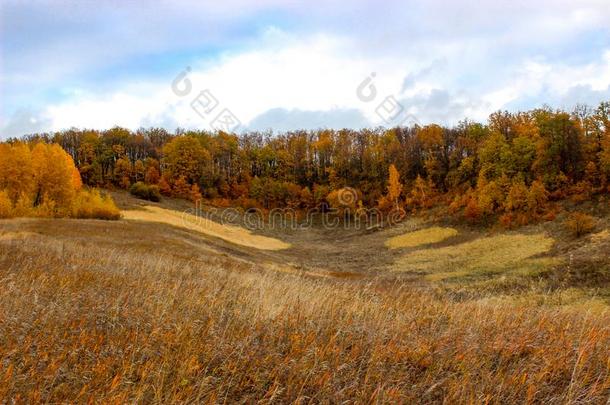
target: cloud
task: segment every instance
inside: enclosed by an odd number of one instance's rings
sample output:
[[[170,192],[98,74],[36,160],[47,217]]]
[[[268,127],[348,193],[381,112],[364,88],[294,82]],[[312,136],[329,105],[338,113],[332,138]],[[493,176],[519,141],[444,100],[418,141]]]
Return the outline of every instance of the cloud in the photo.
[[[179,126],[185,128],[210,128],[210,123],[220,110],[227,108],[235,114],[242,123],[254,122],[258,128],[275,120],[282,125],[294,124],[293,130],[299,127],[335,126],[350,127],[368,125],[368,121],[359,110],[364,107],[356,96],[356,87],[373,66],[380,67],[378,86],[388,89],[399,89],[403,70],[400,64],[380,63],[353,56],[347,51],[351,45],[349,40],[323,35],[313,35],[307,38],[296,38],[279,30],[266,31],[258,48],[224,55],[212,61],[204,59],[192,64],[187,78],[193,87],[187,96],[178,96],[171,91],[171,84],[179,70],[162,80],[154,80],[127,85],[110,92],[97,93],[83,89],[73,90],[67,100],[49,104],[43,113],[51,119],[50,129],[57,130],[73,126],[80,127],[107,128],[117,125],[133,128],[141,126]],[[218,103],[218,107],[208,116],[199,115],[190,105],[203,90],[209,91]],[[314,120],[308,124],[305,118]]]
[[[474,0],[449,2],[438,0],[376,2],[356,0],[348,7],[340,0],[305,2],[227,0],[213,3],[188,0],[179,2],[161,1],[151,8],[136,2],[101,1],[95,4],[45,0],[31,1],[4,0],[0,5],[0,91],[3,107],[0,117],[2,133],[31,131],[34,122],[45,130],[56,130],[73,126],[105,128],[116,124],[129,127],[156,125],[168,128],[208,128],[211,117],[200,117],[190,107],[190,102],[202,89],[209,89],[223,108],[228,108],[243,122],[302,122],[301,117],[310,112],[309,120],[335,116],[342,125],[350,116],[355,127],[366,121],[375,125],[381,123],[374,109],[386,96],[393,95],[423,122],[454,123],[464,117],[482,119],[499,108],[526,109],[546,104],[569,107],[577,102],[596,103],[607,96],[610,79],[610,9],[604,0],[584,0],[577,3],[561,0],[479,2]],[[194,93],[181,99],[171,92],[170,83],[184,67],[190,66]],[[355,88],[374,71],[378,100],[364,104],[355,95]]]
[[[51,124],[51,120],[43,115],[40,111],[33,111],[26,109],[19,109],[12,114],[4,125],[0,130],[0,138],[16,137],[28,134],[38,133],[47,131]]]
[[[287,131],[297,129],[308,129],[331,128],[339,129],[344,128],[361,128],[370,127],[371,123],[366,119],[362,112],[356,109],[335,109],[329,110],[307,111],[297,109],[289,110],[282,108],[273,108],[254,118],[248,125],[248,129],[257,130],[273,130],[277,132]]]

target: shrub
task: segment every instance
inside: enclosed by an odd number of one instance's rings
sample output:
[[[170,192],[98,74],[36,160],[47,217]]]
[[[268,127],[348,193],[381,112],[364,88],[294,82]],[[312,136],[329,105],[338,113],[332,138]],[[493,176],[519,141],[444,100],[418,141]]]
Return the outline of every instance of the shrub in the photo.
[[[56,203],[53,199],[47,198],[45,196],[40,204],[33,209],[32,215],[43,218],[63,217],[66,213],[65,209],[62,210],[60,206],[59,208]]]
[[[499,222],[504,228],[509,229],[513,228],[515,225],[515,214],[509,212],[504,214],[499,217]]]
[[[73,217],[78,218],[116,220],[120,219],[120,212],[111,197],[107,195],[103,195],[97,190],[83,190],[79,192],[73,207]]]
[[[190,199],[191,187],[186,180],[185,176],[180,176],[174,183],[172,189],[172,196],[185,199]]]
[[[161,178],[158,183],[158,188],[159,186],[160,191],[163,195],[170,196],[172,192],[171,186],[170,185],[165,177],[161,177]]]
[[[579,237],[592,231],[595,226],[595,222],[593,217],[587,214],[578,212],[573,212],[569,217],[565,224],[568,229],[575,237]]]
[[[481,215],[481,211],[479,207],[476,199],[472,198],[468,202],[464,211],[464,217],[470,222],[474,223],[478,221],[480,219]]]
[[[148,185],[142,182],[136,182],[130,187],[129,192],[133,195],[141,199],[157,202],[161,201],[161,195],[159,186],[153,185]]]
[[[199,186],[197,184],[193,184],[190,191],[190,195],[189,196],[191,201],[196,203],[198,201],[202,199],[202,194],[201,194]]]

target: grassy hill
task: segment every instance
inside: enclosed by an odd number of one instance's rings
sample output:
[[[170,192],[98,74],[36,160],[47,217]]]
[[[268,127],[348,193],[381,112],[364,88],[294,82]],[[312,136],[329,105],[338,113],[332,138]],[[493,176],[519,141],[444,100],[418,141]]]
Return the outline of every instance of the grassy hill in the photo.
[[[181,214],[189,205],[169,198],[158,204],[137,200],[122,192],[113,195],[124,216],[117,222],[62,219],[13,219],[0,221],[0,399],[19,402],[262,402],[484,402],[605,403],[610,396],[610,230],[607,212],[598,213],[595,230],[582,238],[573,238],[563,227],[563,218],[513,231],[490,231],[413,217],[395,227],[374,232],[352,229],[263,229],[255,231],[216,222],[198,222]]]

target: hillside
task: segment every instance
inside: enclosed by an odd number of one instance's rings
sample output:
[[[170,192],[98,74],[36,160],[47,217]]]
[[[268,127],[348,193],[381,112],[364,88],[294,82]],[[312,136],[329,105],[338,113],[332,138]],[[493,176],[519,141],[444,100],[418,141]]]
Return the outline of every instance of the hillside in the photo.
[[[124,217],[118,221],[19,218],[0,221],[0,321],[0,397],[26,402],[238,402],[435,402],[485,402],[604,403],[610,396],[610,226],[605,206],[590,208],[598,220],[592,233],[576,239],[563,226],[564,217],[511,231],[484,229],[413,216],[394,227],[373,231],[360,229],[325,229],[317,225],[301,229],[250,229],[218,222],[221,212],[210,212],[207,224],[182,218],[190,205],[180,200],[165,199],[160,203],[137,200],[122,191],[112,194]]]

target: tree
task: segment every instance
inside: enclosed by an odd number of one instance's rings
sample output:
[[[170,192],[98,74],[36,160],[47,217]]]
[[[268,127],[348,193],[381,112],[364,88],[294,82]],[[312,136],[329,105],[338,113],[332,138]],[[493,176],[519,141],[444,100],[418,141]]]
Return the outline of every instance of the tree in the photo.
[[[537,180],[532,183],[529,189],[527,199],[527,206],[530,213],[535,215],[543,212],[546,206],[548,199],[549,194],[542,182]]]
[[[210,154],[202,145],[199,140],[192,136],[180,136],[175,138],[164,146],[163,150],[164,156],[163,161],[166,166],[165,174],[170,182],[176,181],[182,176],[185,182],[192,184],[198,183],[203,173],[205,167],[211,160]]]
[[[397,170],[393,163],[389,167],[389,173],[387,190],[388,194],[388,199],[394,204],[395,208],[399,208],[399,200],[402,190],[403,186],[400,182],[400,175]]]
[[[37,206],[41,204],[45,201],[54,201],[57,210],[63,210],[64,216],[71,209],[70,205],[74,199],[81,185],[79,176],[71,157],[57,144],[47,144],[39,143],[34,146],[31,154],[36,185],[33,196],[33,205]]]
[[[595,226],[595,222],[592,216],[584,213],[578,212],[573,212],[569,217],[565,224],[568,229],[575,237],[579,237],[592,231]]]
[[[146,171],[144,178],[146,184],[156,184],[159,182],[160,178],[159,172],[157,168],[155,166],[151,165]]]
[[[171,186],[165,177],[161,177],[158,183],[159,188],[161,193],[164,195],[168,196],[172,195],[172,190]]]
[[[512,185],[507,195],[506,200],[504,204],[506,211],[526,211],[528,206],[528,189],[523,181],[516,180]]]
[[[477,184],[477,205],[482,215],[493,215],[499,208],[504,206],[505,197],[503,189],[497,181],[487,181],[484,176],[481,175]]]
[[[126,156],[123,156],[116,161],[114,171],[114,177],[116,184],[125,189],[129,188],[131,184],[131,179],[133,171],[131,163]]]
[[[144,179],[146,170],[144,164],[141,160],[137,159],[134,165],[133,173],[135,181],[136,182],[138,182]]]
[[[191,188],[187,182],[185,176],[180,176],[174,183],[172,189],[172,194],[176,197],[187,199],[189,199],[191,194]]]
[[[32,150],[28,145],[17,143],[12,145],[0,144],[0,181],[0,216],[24,216],[57,217],[78,216],[81,200],[92,192],[82,190],[81,178],[72,158],[58,143],[49,144],[38,141],[32,145]],[[17,173],[23,176],[19,182],[7,177],[6,173],[13,175]],[[96,217],[100,212],[97,208],[91,207],[92,216]],[[104,204],[104,209],[110,205],[111,200],[106,200]]]
[[[420,176],[418,175],[412,188],[407,199],[407,204],[416,208],[428,208],[432,206],[434,193],[435,193],[434,188],[430,180],[426,181]]]
[[[360,201],[360,193],[356,189],[349,187],[345,187],[338,190],[331,191],[326,197],[326,199],[332,209],[336,210],[339,215],[346,216],[354,215],[358,206],[358,201]]]
[[[5,190],[13,203],[17,201],[22,193],[28,196],[32,195],[35,191],[35,173],[30,148],[24,143],[19,142],[12,145],[4,144],[0,144],[0,190]]]

